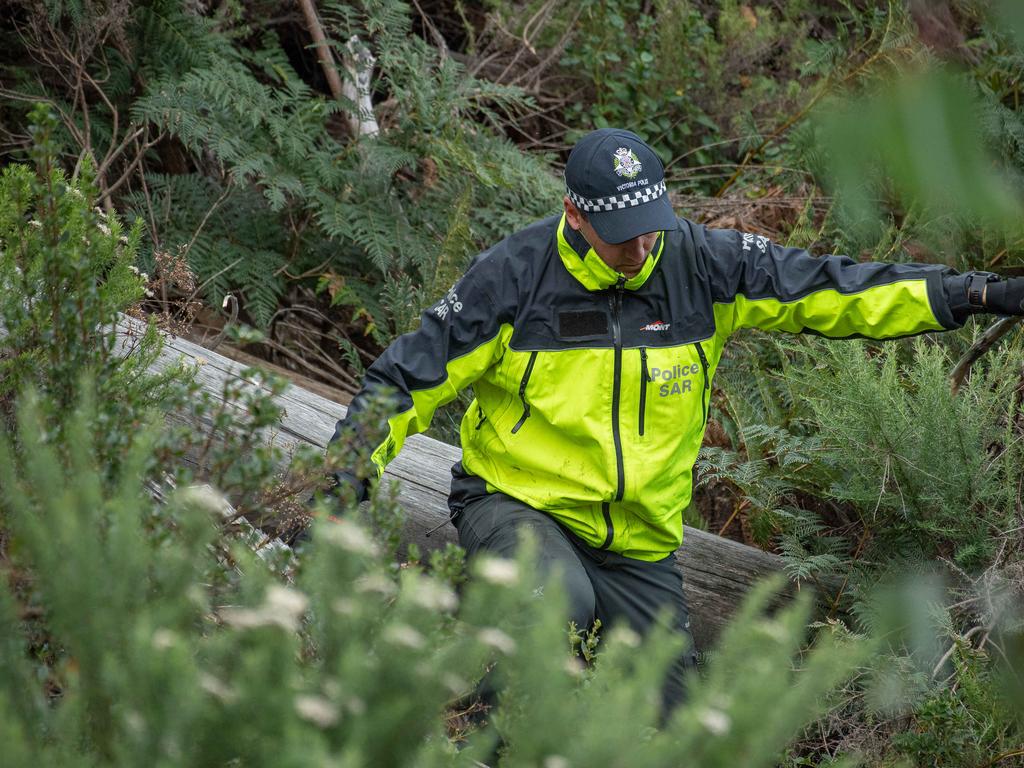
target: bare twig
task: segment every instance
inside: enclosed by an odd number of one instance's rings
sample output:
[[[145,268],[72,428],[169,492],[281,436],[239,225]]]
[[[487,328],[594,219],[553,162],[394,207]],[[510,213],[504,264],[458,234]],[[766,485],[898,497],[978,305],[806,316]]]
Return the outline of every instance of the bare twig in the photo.
[[[432,22],[429,17],[423,10],[418,0],[412,0],[423,24],[424,28],[431,37],[439,50],[441,58],[444,59],[448,57],[449,52],[447,44],[437,27]]]
[[[1001,317],[996,323],[991,325],[960,359],[956,364],[950,375],[952,392],[956,395],[974,363],[1011,330],[1024,319],[1019,316]]]
[[[990,768],[1008,758],[1024,755],[1024,748],[1019,748],[1013,750],[1000,753],[993,758],[977,767],[978,768]]]
[[[185,258],[190,250],[193,246],[209,219],[216,210],[229,196],[233,189],[232,185],[228,183],[219,197],[207,211],[202,219],[189,242],[181,252],[182,258]],[[238,263],[237,260],[231,267]]]
[[[223,299],[222,307],[229,307],[229,317],[222,329],[206,347],[211,351],[216,350],[233,327],[237,321],[239,309],[239,304],[236,298],[233,294],[227,294]]]
[[[325,35],[314,5],[313,0],[297,0],[303,13],[308,31],[313,39],[318,59],[326,77],[332,96],[337,100],[341,100],[343,96],[342,82],[334,61],[330,46]]]
[[[972,628],[956,641],[954,641],[950,647],[939,660],[933,669],[931,675],[932,679],[937,676],[945,664],[952,656],[956,651],[959,646],[959,642],[967,642],[972,637],[986,628],[979,625]]]
[[[133,174],[136,169],[139,168],[146,152],[162,139],[166,135],[161,131],[154,139],[146,142],[139,147],[137,139],[137,135],[133,136],[133,142],[136,147],[136,153],[133,159],[129,163],[125,170],[117,180],[111,184],[106,185],[105,189],[99,196],[98,201],[107,201]]]

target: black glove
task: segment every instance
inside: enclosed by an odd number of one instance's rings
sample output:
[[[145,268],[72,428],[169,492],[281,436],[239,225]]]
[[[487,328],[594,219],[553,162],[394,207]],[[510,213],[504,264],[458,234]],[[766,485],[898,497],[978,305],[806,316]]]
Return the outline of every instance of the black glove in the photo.
[[[984,287],[982,300],[985,311],[1002,315],[1024,315],[1024,278],[1016,277],[987,283]]]

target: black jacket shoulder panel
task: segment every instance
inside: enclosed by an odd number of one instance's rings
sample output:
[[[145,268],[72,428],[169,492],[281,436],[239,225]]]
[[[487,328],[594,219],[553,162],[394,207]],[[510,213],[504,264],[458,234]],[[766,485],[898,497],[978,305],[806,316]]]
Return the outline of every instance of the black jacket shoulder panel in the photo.
[[[646,282],[628,296],[629,300],[624,302],[622,322],[623,344],[626,348],[645,347],[670,347],[704,340],[714,335],[715,328],[710,291],[702,267],[697,259],[687,220],[680,220],[676,230],[667,231],[659,262]]]
[[[930,283],[951,271],[943,265],[871,262],[858,262],[845,255],[813,255],[805,249],[781,246],[763,236],[724,229],[710,229],[691,223],[699,259],[705,263],[714,302],[730,303],[739,294],[750,300],[775,299],[784,302],[798,301],[817,291],[830,289],[842,294],[855,294],[872,288],[906,280],[926,279]]]
[[[555,217],[541,223],[552,228],[544,234],[548,237],[547,251],[543,254],[533,249],[540,241],[526,240],[529,263],[518,263],[520,286],[518,306],[510,346],[517,351],[550,351],[585,348],[608,348],[613,346],[613,289],[589,291],[565,268],[557,252],[556,228],[559,218]],[[667,232],[659,261],[645,283],[637,289],[624,291],[619,320],[623,346],[627,348],[646,347],[667,347],[708,339],[715,331],[710,293],[686,226],[688,222],[680,221],[680,227]]]

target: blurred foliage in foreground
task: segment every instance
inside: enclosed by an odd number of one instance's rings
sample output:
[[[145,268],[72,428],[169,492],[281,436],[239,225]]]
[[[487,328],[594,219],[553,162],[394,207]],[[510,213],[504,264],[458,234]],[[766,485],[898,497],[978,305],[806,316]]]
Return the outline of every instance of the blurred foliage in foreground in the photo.
[[[344,320],[323,332],[325,355],[298,358],[307,371],[330,367],[349,386],[374,347],[408,326],[425,296],[439,293],[471,253],[552,206],[559,193],[545,157],[519,151],[501,136],[543,136],[551,113],[564,137],[603,122],[635,124],[671,162],[673,188],[709,223],[755,230],[793,244],[886,260],[914,259],[1007,270],[1021,265],[1020,182],[1024,168],[1020,38],[997,26],[986,3],[647,3],[493,2],[501,33],[485,39],[474,15],[433,31],[453,42],[451,55],[403,3],[321,4],[331,37],[362,34],[378,58],[373,90],[385,133],[378,139],[348,137],[342,119],[352,105],[323,97],[291,17],[268,19],[271,4],[11,3],[19,26],[5,30],[4,122],[27,130],[4,138],[35,168],[9,167],[0,182],[0,305],[9,335],[0,362],[5,426],[0,552],[8,586],[3,634],[4,744],[34,764],[100,765],[295,762],[332,756],[344,764],[435,764],[485,755],[496,739],[491,727],[470,737],[471,749],[454,754],[447,739],[464,736],[453,706],[495,653],[512,680],[496,724],[509,739],[508,765],[702,764],[997,766],[1021,759],[1024,573],[1021,506],[1021,336],[984,358],[958,396],[949,395],[945,373],[983,324],[939,338],[882,345],[737,338],[718,383],[712,445],[703,458],[706,493],[730,505],[717,525],[783,553],[792,579],[819,585],[829,598],[823,615],[801,606],[767,620],[752,606],[717,650],[691,705],[665,731],[655,731],[650,692],[671,639],[635,649],[628,633],[605,638],[595,673],[549,651],[566,645],[562,628],[526,597],[507,565],[489,569],[456,601],[418,565],[398,570],[389,546],[374,545],[354,522],[327,532],[298,575],[283,555],[253,556],[243,544],[249,520],[277,533],[303,516],[298,491],[324,469],[321,457],[301,456],[281,471],[285,456],[265,440],[278,415],[270,396],[285,384],[252,371],[216,395],[200,395],[183,370],[155,380],[142,374],[159,341],[150,330],[127,359],[117,355],[108,325],[136,299],[151,309],[239,292],[246,315],[282,347],[306,315]],[[169,286],[164,265],[186,262],[200,275],[163,291],[130,273],[133,261]],[[159,424],[174,409],[217,425],[213,439]],[[386,497],[376,499],[369,526],[393,541],[397,512]],[[945,48],[922,41],[929,13],[956,33]],[[30,131],[26,105],[40,99],[61,117],[56,129],[38,114]],[[495,627],[483,604],[532,619]],[[235,516],[223,521],[219,494],[188,489],[203,482],[230,496]],[[655,35],[657,56],[633,56],[639,35]],[[600,77],[620,62],[628,78]],[[1012,20],[1021,14],[1010,0],[999,7]],[[450,555],[433,572],[458,571]],[[118,209],[140,224],[121,229]]]
[[[704,679],[695,681],[690,701],[659,729],[660,677],[678,649],[678,639],[658,634],[643,641],[620,627],[606,633],[595,666],[587,667],[570,653],[562,599],[554,590],[539,600],[532,586],[529,547],[518,562],[480,560],[470,583],[457,595],[448,582],[418,565],[398,569],[393,549],[378,542],[369,531],[387,532],[401,514],[393,498],[379,491],[368,513],[353,508],[340,523],[322,523],[299,565],[284,551],[253,551],[239,530],[240,517],[218,492],[185,469],[172,478],[164,471],[176,448],[200,464],[235,468],[204,477],[244,500],[279,477],[280,454],[255,462],[250,453],[277,416],[270,404],[273,388],[209,419],[222,452],[196,451],[180,431],[166,428],[144,388],[110,389],[149,358],[116,347],[113,321],[53,338],[28,321],[10,324],[2,343],[26,360],[47,352],[56,361],[75,360],[81,369],[57,390],[39,368],[21,367],[4,377],[11,386],[0,444],[0,530],[4,581],[0,591],[0,722],[5,766],[266,765],[466,765],[492,753],[502,735],[501,765],[675,765],[691,759],[708,766],[769,765],[795,732],[820,711],[826,696],[855,673],[874,648],[870,641],[839,631],[821,633],[811,649],[804,648],[810,594],[766,616],[772,586],[760,588],[724,636]],[[0,278],[7,282],[33,269],[20,300],[31,308],[46,300],[51,278],[68,280],[62,300],[49,303],[58,327],[89,301],[96,316],[111,321],[138,296],[138,282],[117,273],[118,229],[113,217],[93,218],[90,187],[50,171],[45,111],[39,111],[37,167],[8,169],[0,180],[0,208],[7,216],[2,247],[22,260],[4,260]],[[451,709],[492,662],[507,684],[491,725],[465,734]],[[189,401],[187,372],[171,370],[160,384]],[[60,273],[68,231],[85,244]],[[288,464],[288,472],[309,469],[302,457]],[[130,288],[107,281],[103,266]],[[264,496],[250,505],[272,507]]]

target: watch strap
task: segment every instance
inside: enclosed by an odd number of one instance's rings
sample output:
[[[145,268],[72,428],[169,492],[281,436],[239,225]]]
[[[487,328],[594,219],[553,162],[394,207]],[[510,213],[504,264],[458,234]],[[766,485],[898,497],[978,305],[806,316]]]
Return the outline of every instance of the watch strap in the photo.
[[[994,273],[988,272],[976,271],[968,274],[968,278],[966,286],[968,303],[973,307],[984,307],[984,291],[985,287],[988,283],[998,281],[1000,277]]]

